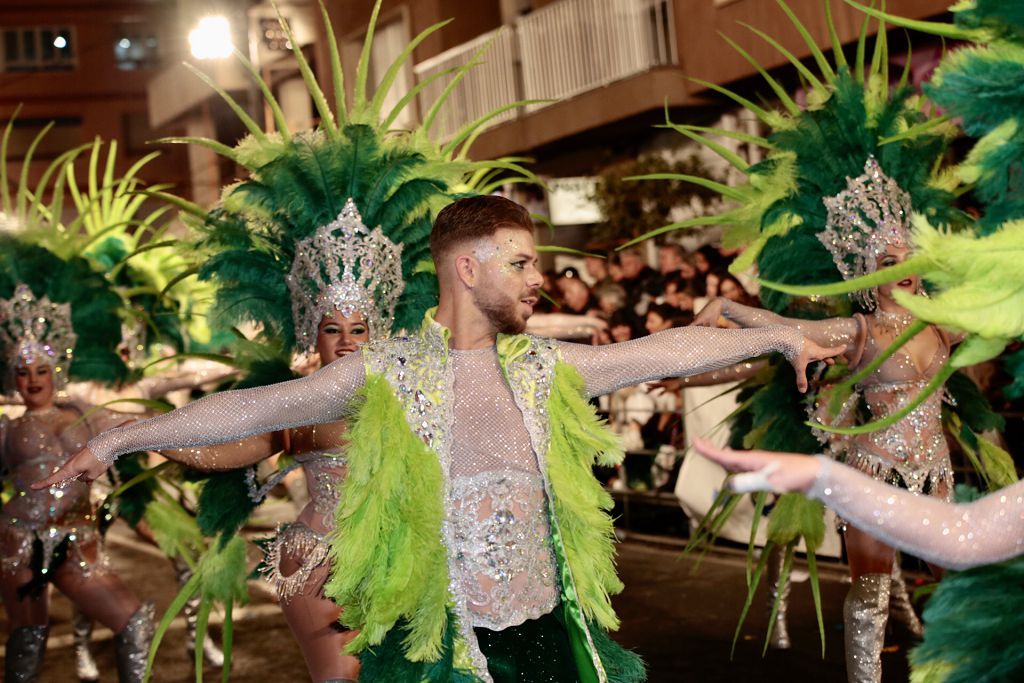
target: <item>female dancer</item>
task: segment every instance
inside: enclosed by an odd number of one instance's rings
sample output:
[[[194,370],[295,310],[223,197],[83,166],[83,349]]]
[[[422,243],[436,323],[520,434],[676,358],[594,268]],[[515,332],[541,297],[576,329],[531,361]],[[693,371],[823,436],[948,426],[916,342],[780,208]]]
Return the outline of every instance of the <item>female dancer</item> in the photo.
[[[346,428],[344,420],[331,423],[272,432],[225,445],[165,452],[169,458],[200,469],[225,470],[248,466],[282,452],[294,456],[296,465],[302,467],[310,499],[295,522],[280,526],[267,555],[268,577],[276,586],[282,610],[301,650],[311,677],[316,683],[355,681],[359,670],[358,658],[341,654],[342,650],[355,633],[341,629],[338,623],[341,608],[323,595],[323,587],[328,575],[328,547],[324,538],[333,529],[335,509],[346,472],[344,457],[338,453]],[[335,308],[324,315],[317,328],[316,347],[321,366],[355,351],[358,344],[370,341],[370,330],[361,312],[344,313]],[[252,485],[251,496],[257,502],[295,466],[280,471],[258,490]]]
[[[4,555],[0,568],[0,591],[11,627],[6,646],[5,681],[38,681],[46,642],[49,622],[47,584],[52,583],[86,615],[113,630],[120,681],[142,681],[153,626],[152,605],[143,605],[107,564],[101,549],[95,511],[90,500],[90,484],[78,481],[34,491],[28,485],[42,474],[55,471],[93,436],[124,420],[109,412],[87,413],[73,404],[58,404],[54,397],[66,378],[76,337],[72,329],[70,305],[52,303],[45,296],[38,300],[28,285],[18,285],[11,299],[0,301],[0,331],[10,377],[27,410],[15,420],[0,415],[0,457],[4,480],[11,484],[15,493],[0,513],[0,546]]]
[[[847,190],[824,200],[828,213],[827,229],[819,236],[846,279],[903,262],[909,253],[906,224],[911,211],[909,195],[884,174],[873,157],[868,158],[863,176],[847,180]],[[886,429],[862,435],[828,439],[830,453],[878,480],[905,488],[912,492],[948,500],[952,492],[952,472],[941,420],[942,392],[935,392],[905,417]],[[694,319],[696,325],[714,325],[721,316],[746,328],[782,324],[794,327],[821,344],[846,347],[845,358],[853,373],[873,363],[911,325],[914,317],[892,298],[894,290],[917,293],[921,282],[915,274],[894,284],[883,285],[860,296],[869,313],[817,321],[788,318],[719,298],[714,300]],[[880,678],[880,656],[888,614],[895,550],[851,523],[844,530],[853,584],[844,604],[848,675],[851,681],[871,681]],[[861,394],[871,417],[879,420],[904,408],[944,366],[954,340],[940,328],[931,324],[869,374],[845,403],[835,421],[843,425],[856,420]],[[859,217],[873,208],[879,221],[873,225]]]

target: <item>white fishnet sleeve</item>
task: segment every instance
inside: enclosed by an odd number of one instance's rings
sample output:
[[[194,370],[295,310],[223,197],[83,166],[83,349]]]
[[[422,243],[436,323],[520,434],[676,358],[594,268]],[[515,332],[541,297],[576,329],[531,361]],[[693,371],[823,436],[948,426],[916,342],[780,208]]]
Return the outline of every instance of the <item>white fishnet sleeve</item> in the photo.
[[[799,330],[802,334],[811,339],[821,346],[830,347],[841,346],[854,347],[863,333],[857,317],[833,318],[821,320],[809,320],[785,317],[765,309],[746,306],[722,298],[722,316],[744,328],[750,328],[783,325]]]
[[[563,342],[558,343],[563,359],[578,370],[584,379],[588,395],[592,397],[610,393],[618,389],[657,379],[684,376],[721,369],[747,359],[773,352],[783,353],[791,362],[803,349],[804,337],[799,331],[783,326],[751,329],[721,329],[701,327],[688,327],[671,329],[638,339],[616,344],[593,346]]]
[[[122,454],[138,451],[186,448],[217,444],[271,431],[311,424],[322,424],[338,420],[365,380],[362,353],[353,353],[339,359],[306,377],[263,387],[223,392],[207,396],[172,412],[133,424],[107,431],[90,440],[88,446],[100,461],[110,463]]]
[[[818,476],[808,493],[835,510],[837,514],[855,526],[887,543],[937,565],[953,569],[963,569],[1008,559],[1024,552],[1024,482],[1019,482],[971,503],[951,504],[932,497],[918,495],[881,483],[854,469],[819,455],[821,466]]]

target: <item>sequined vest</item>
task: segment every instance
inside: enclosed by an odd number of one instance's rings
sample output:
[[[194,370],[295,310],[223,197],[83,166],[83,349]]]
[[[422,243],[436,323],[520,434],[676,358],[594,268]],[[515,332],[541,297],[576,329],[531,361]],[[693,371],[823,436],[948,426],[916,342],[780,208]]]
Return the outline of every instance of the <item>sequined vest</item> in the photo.
[[[587,584],[603,583],[595,600],[595,590],[577,591],[577,581],[570,557],[579,557],[580,544],[563,535],[559,517],[576,517],[567,525],[574,528],[592,526],[589,514],[574,515],[574,504],[560,504],[550,476],[551,421],[547,408],[560,359],[555,341],[524,335],[498,335],[497,348],[500,365],[525,423],[544,483],[554,551],[558,565],[561,605],[555,609],[563,609],[582,683],[602,683],[608,679],[591,635],[595,619],[606,625],[616,621],[606,595],[621,588],[614,576],[613,550],[610,543],[589,544],[587,563],[603,567],[603,575]],[[403,408],[407,425],[438,459],[443,489],[430,499],[447,502],[450,485],[453,376],[448,355],[449,330],[428,318],[419,334],[373,343],[363,348],[367,377],[384,377]],[[458,641],[455,653],[462,653],[463,664],[484,681],[490,681],[486,661],[479,649],[471,623],[466,596],[454,594],[457,585],[449,579],[455,575],[458,549],[453,542],[451,510],[445,509],[438,535],[447,558],[449,602],[447,607],[455,616]],[[360,485],[350,477],[345,491]],[[597,490],[587,464],[585,474]],[[590,511],[608,518],[603,509]],[[607,556],[595,559],[592,554]]]

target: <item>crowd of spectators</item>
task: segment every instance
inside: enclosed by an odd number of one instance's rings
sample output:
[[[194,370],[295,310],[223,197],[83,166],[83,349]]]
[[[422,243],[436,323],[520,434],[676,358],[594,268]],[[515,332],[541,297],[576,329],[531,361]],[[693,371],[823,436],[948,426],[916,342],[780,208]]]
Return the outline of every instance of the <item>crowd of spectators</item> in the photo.
[[[585,258],[582,273],[576,266],[545,274],[545,290],[552,298],[540,306],[538,312],[555,312],[596,317],[607,323],[607,329],[600,330],[599,343],[621,342],[659,331],[689,324],[705,302],[718,295],[749,305],[757,305],[756,299],[739,280],[727,271],[728,257],[710,244],[690,253],[679,244],[667,243],[657,247],[657,270],[648,264],[641,249],[636,247]]]
[[[594,343],[601,344],[626,341],[672,328],[688,325],[709,299],[720,296],[749,305],[759,305],[756,298],[727,268],[730,258],[712,245],[688,253],[680,244],[667,243],[657,247],[656,269],[649,264],[641,248],[629,248],[618,251],[586,250],[601,256],[589,256],[577,267],[569,267],[545,274],[545,292],[551,297],[539,306],[539,312],[568,314],[598,319],[595,325],[576,327]],[[629,488],[668,488],[678,463],[676,455],[684,446],[682,409],[685,398],[677,383],[656,382],[624,389],[601,399],[600,409],[607,416],[612,427],[621,434],[629,452],[649,454],[632,468],[627,456]],[[626,476],[618,472],[618,486],[627,485]]]

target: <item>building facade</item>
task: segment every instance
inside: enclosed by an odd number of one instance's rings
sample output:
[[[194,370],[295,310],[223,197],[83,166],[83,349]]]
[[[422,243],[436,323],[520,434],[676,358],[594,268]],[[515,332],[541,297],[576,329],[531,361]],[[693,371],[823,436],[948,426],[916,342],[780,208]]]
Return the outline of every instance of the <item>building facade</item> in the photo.
[[[143,0],[116,0],[100,3],[90,0],[6,0],[0,4],[0,125],[5,125],[20,108],[10,140],[9,157],[16,171],[34,137],[51,121],[54,125],[37,149],[32,171],[34,175],[63,151],[91,141],[96,137],[119,141],[118,168],[125,171],[129,165],[156,148],[148,143],[159,135],[150,125],[147,88],[150,80],[166,60],[181,57],[174,44],[177,30],[169,3]],[[141,177],[150,182],[165,182],[187,187],[190,180],[184,149],[168,149],[142,170]]]
[[[473,59],[484,48],[480,64],[464,79],[439,126],[441,135],[452,135],[462,125],[502,104],[523,100],[531,103],[506,112],[475,143],[474,152],[481,156],[527,155],[536,159],[538,171],[558,175],[600,165],[603,152],[597,150],[626,140],[643,140],[653,123],[663,122],[665,105],[685,119],[700,118],[721,107],[724,101],[699,81],[731,86],[756,76],[756,71],[724,38],[732,39],[769,70],[787,66],[784,57],[740,22],[764,31],[800,58],[809,57],[805,44],[777,3],[766,0],[479,0],[469,14],[454,0],[385,0],[378,23],[388,32],[403,33],[406,40],[438,21],[456,18],[416,49],[410,82],[414,83]],[[365,31],[373,0],[330,1],[336,32],[355,38]],[[789,5],[822,47],[830,45],[822,0],[790,0]],[[833,21],[844,44],[855,42],[865,15],[845,3],[832,0]],[[945,0],[891,0],[886,9],[905,17],[924,18],[942,14],[949,3]],[[428,100],[445,86],[443,78],[423,93]],[[781,77],[795,82],[783,67]]]

